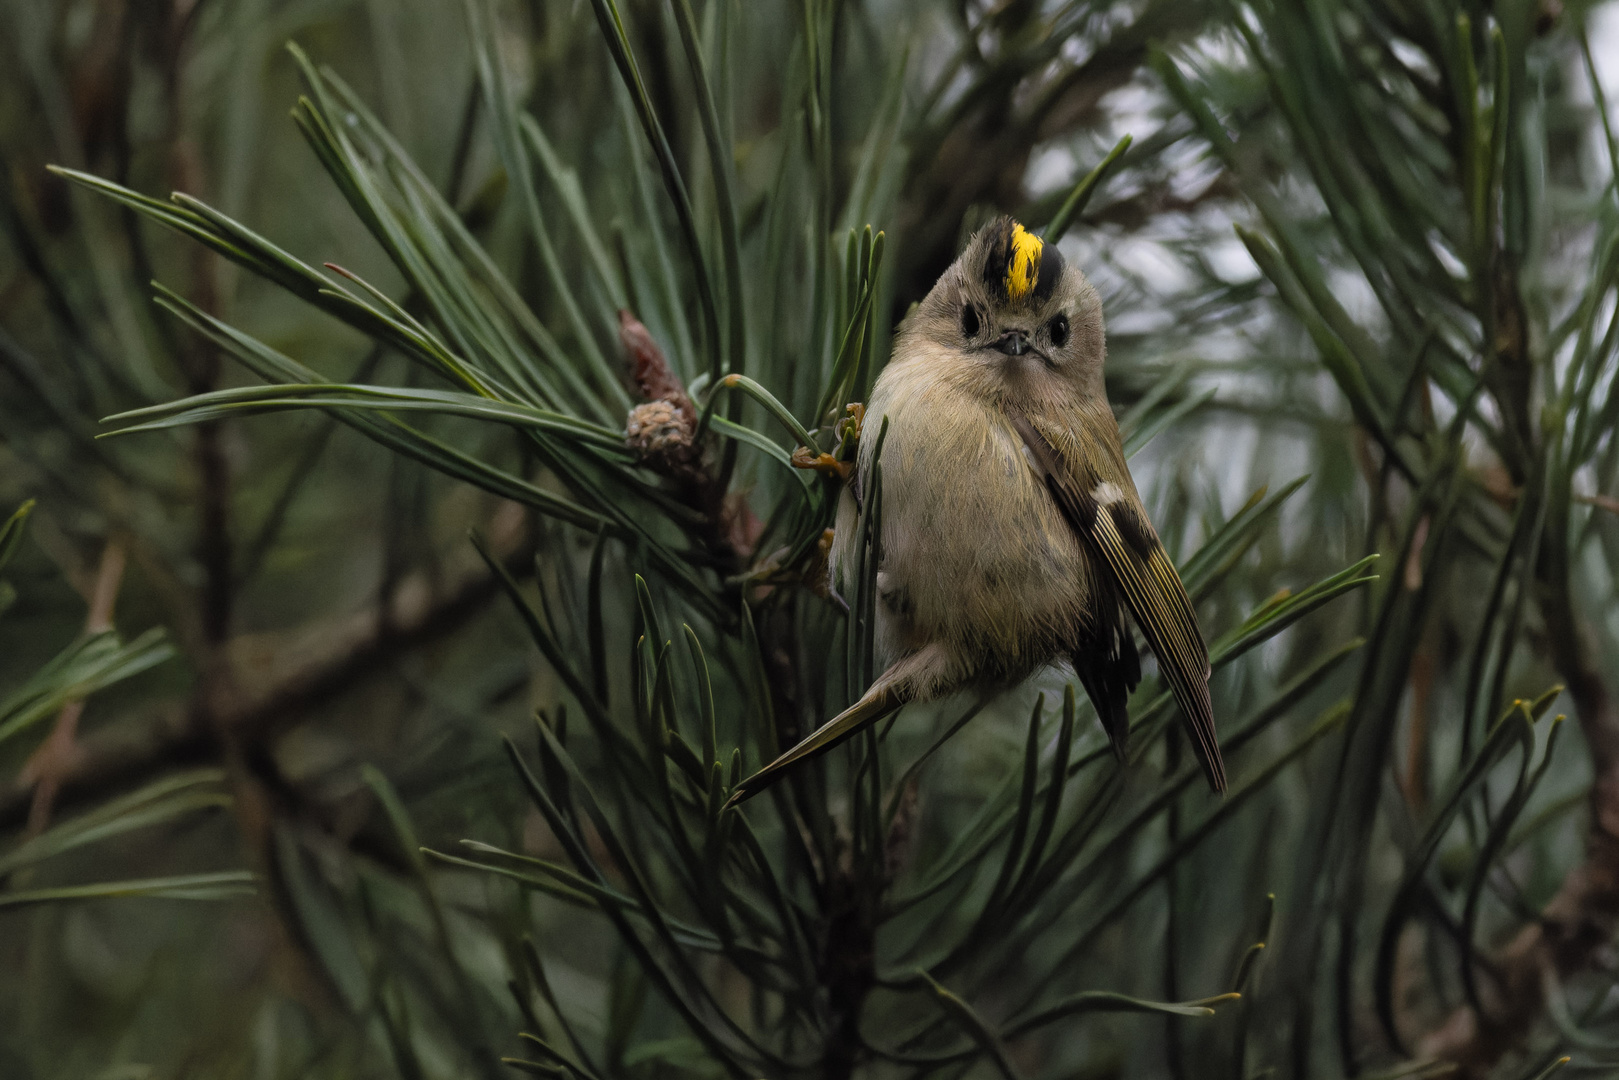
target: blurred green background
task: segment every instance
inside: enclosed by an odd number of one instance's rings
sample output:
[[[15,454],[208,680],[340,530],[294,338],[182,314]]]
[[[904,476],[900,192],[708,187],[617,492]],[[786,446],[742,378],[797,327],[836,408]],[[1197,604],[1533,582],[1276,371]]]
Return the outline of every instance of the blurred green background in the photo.
[[[782,0],[392,0],[0,0],[0,510],[32,504],[0,539],[0,1078],[613,1076],[1513,1077],[1619,1071],[1618,396],[1619,154],[1605,96],[1619,88],[1619,7],[1552,0]],[[817,593],[817,546],[837,485],[784,464],[805,440],[847,457],[835,424],[882,367],[891,331],[980,223],[1004,211],[1050,234],[1104,295],[1110,391],[1140,488],[1195,600],[1217,664],[1211,684],[1234,787],[1209,796],[1151,676],[1136,695],[1132,760],[1115,765],[1084,697],[1058,668],[992,701],[917,707],[738,812],[716,809],[735,779],[858,694],[871,674],[869,611],[840,612]],[[625,417],[648,390],[632,378],[618,311],[631,310],[701,411],[700,458],[624,447]]]

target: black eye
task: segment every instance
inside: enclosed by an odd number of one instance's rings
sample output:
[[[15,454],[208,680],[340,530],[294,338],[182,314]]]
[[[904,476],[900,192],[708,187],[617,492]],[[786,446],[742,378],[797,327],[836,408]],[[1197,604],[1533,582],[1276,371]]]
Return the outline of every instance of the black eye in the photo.
[[[1048,328],[1048,334],[1053,345],[1058,348],[1062,347],[1068,342],[1070,334],[1070,325],[1066,315],[1059,314],[1050,321]]]
[[[971,338],[977,335],[980,329],[980,318],[976,306],[968,304],[963,307],[961,315],[961,329],[964,337]]]

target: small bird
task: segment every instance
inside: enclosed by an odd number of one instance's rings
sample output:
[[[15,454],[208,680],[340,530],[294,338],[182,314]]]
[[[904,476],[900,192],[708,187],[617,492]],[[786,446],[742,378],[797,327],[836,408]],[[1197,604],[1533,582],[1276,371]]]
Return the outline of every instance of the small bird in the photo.
[[[841,499],[828,563],[834,589],[854,571],[860,495],[872,476],[879,442],[869,434],[886,419],[881,452],[881,558],[876,574],[876,645],[886,669],[858,701],[738,787],[732,804],[756,794],[793,764],[825,750],[900,707],[969,689],[993,693],[1062,658],[1070,661],[1121,759],[1128,739],[1127,698],[1140,679],[1140,660],[1125,612],[1141,631],[1175,697],[1208,782],[1217,793],[1227,786],[1208,693],[1209,659],[1190,600],[1148,517],[1129,471],[1103,381],[1105,346],[1100,296],[1058,250],[1007,216],[982,227],[897,332],[892,358],[872,389],[854,478]]]

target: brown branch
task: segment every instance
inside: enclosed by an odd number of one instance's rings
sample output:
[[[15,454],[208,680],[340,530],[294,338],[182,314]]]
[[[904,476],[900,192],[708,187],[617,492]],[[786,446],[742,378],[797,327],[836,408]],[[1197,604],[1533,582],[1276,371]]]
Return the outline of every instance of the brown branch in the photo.
[[[826,1080],[845,1080],[852,1075],[865,1050],[859,1030],[859,1019],[866,997],[876,983],[875,950],[876,909],[880,888],[874,888],[844,863],[830,873],[822,897],[825,927],[819,976],[833,1011],[833,1026],[825,1045],[822,1075]]]
[[[231,731],[247,746],[267,745],[318,708],[391,667],[401,655],[453,635],[499,595],[499,587],[480,563],[469,561],[435,590],[427,572],[408,575],[392,597],[362,611],[304,632],[290,641],[243,635],[227,644],[237,675],[228,696],[218,689],[207,705],[209,716],[196,709],[161,713],[143,726],[115,725],[80,744],[72,765],[59,776],[56,804],[59,810],[77,807],[139,784],[175,767],[220,760],[219,730]],[[512,504],[491,524],[491,542],[514,573],[524,573],[532,554],[532,542],[522,526],[523,512]],[[26,822],[32,796],[24,790],[0,795],[0,828],[11,828]]]
[[[1419,1043],[1420,1054],[1457,1062],[1466,1077],[1484,1078],[1500,1058],[1517,1046],[1544,1009],[1547,978],[1562,981],[1588,968],[1619,927],[1619,712],[1601,676],[1590,663],[1564,577],[1561,588],[1550,587],[1542,603],[1550,652],[1574,702],[1576,716],[1592,756],[1595,775],[1590,794],[1590,815],[1585,856],[1567,875],[1536,923],[1523,927],[1496,958],[1497,986],[1484,1000],[1490,1015],[1482,1018],[1469,1007],[1459,1008]]]
[[[1619,498],[1599,494],[1595,495],[1585,495],[1575,493],[1572,497],[1574,501],[1586,504],[1610,513],[1619,514]]]
[[[46,828],[64,776],[71,772],[80,753],[76,737],[78,723],[84,708],[84,699],[75,699],[64,704],[49,735],[28,758],[19,774],[18,786],[23,789],[32,788],[27,825],[29,835],[37,835]],[[87,634],[102,633],[112,628],[113,610],[127,563],[123,547],[117,540],[110,540],[104,548],[90,596],[85,628]]]

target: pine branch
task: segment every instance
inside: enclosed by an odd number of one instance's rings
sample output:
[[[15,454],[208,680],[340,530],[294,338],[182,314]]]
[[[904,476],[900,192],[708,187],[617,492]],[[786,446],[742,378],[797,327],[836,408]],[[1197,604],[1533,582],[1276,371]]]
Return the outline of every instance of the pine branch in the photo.
[[[422,569],[404,577],[393,594],[371,608],[302,630],[273,652],[273,669],[263,669],[264,641],[240,638],[226,644],[225,652],[254,658],[234,666],[240,674],[230,696],[210,703],[206,710],[156,717],[143,725],[114,725],[80,742],[72,764],[58,775],[55,807],[59,812],[77,809],[176,769],[220,760],[219,729],[233,732],[247,748],[266,747],[319,708],[387,673],[404,655],[454,636],[501,595],[499,584],[482,563],[466,557],[459,567],[438,575]],[[527,573],[532,564],[532,542],[512,518],[521,514],[514,505],[505,513],[506,527],[493,530],[495,548],[513,574]],[[33,795],[26,790],[7,792],[0,800],[0,828],[12,828],[26,821]]]

